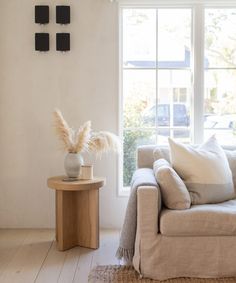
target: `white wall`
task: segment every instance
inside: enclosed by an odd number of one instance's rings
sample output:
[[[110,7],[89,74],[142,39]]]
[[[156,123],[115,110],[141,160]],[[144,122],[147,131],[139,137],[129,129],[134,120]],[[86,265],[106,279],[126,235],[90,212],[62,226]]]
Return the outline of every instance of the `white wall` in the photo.
[[[44,0],[0,0],[0,7],[0,176],[0,227],[54,227],[54,191],[47,189],[46,180],[50,176],[63,174],[63,165],[64,155],[59,149],[59,144],[54,134],[52,126],[52,112],[55,107],[59,107],[71,125],[78,126],[90,118],[95,130],[108,130],[118,134],[118,9],[116,4],[106,0],[60,0],[56,1]],[[100,199],[100,211],[101,227],[120,227],[124,216],[127,198],[117,198],[117,161],[115,155],[108,155],[99,160],[95,161],[95,174],[107,177],[107,185],[101,190]],[[62,26],[55,24],[55,4],[69,4],[71,8],[71,24],[67,26]],[[34,23],[34,4],[48,4],[50,8],[50,23],[45,26],[40,26]],[[71,33],[71,51],[65,53],[55,52],[55,32],[66,31]],[[40,53],[34,50],[34,33],[42,31],[50,32],[50,52]]]

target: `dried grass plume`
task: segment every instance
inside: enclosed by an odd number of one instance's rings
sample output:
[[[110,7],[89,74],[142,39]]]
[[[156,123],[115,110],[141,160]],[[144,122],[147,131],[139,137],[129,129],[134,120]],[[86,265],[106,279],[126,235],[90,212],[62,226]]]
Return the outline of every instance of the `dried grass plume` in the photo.
[[[79,153],[85,151],[87,148],[90,137],[91,127],[91,123],[92,122],[88,121],[77,131],[69,127],[62,114],[60,110],[56,109],[53,114],[54,114],[55,127],[57,135],[62,143],[65,150],[71,153]]]
[[[105,131],[99,131],[101,132],[93,133],[92,135],[89,144],[89,151],[93,152],[99,155],[105,152],[112,151],[119,153],[120,151],[120,143],[119,138],[115,135],[109,132]]]
[[[76,131],[72,128],[70,128],[59,109],[56,109],[53,114],[54,115],[54,119],[56,132],[59,138],[63,145],[63,149],[71,153],[80,153],[86,151],[92,152],[98,155],[100,155],[105,152],[112,151],[119,153],[120,151],[120,141],[118,136],[106,131],[92,132],[91,128],[91,124],[90,120],[85,123]]]
[[[91,133],[91,121],[87,121],[83,126],[82,125],[76,134],[75,137],[75,148],[76,152],[80,152],[88,149],[88,144],[90,139]]]

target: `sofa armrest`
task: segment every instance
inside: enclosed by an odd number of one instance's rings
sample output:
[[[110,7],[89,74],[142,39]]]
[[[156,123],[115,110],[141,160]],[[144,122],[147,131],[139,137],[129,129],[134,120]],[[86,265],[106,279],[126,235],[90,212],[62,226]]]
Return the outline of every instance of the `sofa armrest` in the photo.
[[[139,186],[137,192],[137,226],[136,230],[135,249],[135,253],[133,259],[133,264],[135,268],[139,273],[141,272],[140,268],[141,260],[141,246],[143,241],[148,241],[152,242],[155,238],[159,231],[159,227],[158,220],[161,209],[161,196],[160,189],[158,185],[154,186]]]
[[[147,220],[147,229],[150,229],[152,226],[150,221],[153,221],[152,225],[155,225],[155,233],[159,232],[158,231],[158,210],[161,206],[161,200],[160,189],[158,185],[154,174],[153,169],[147,168],[140,168],[135,171],[132,178],[131,185],[133,189],[137,187],[137,199],[135,200],[137,203],[137,225],[139,220],[142,221],[141,229],[145,229],[146,222]]]
[[[131,183],[132,191],[134,188],[138,188],[140,186],[158,186],[157,183],[156,179],[154,175],[153,169],[147,168],[138,168],[134,173],[132,177]]]
[[[161,197],[160,188],[157,186],[141,186],[138,188],[137,195],[137,233],[139,233],[142,239],[144,237],[156,236],[156,235],[159,231],[159,227],[158,223],[159,219],[159,215],[161,210]]]

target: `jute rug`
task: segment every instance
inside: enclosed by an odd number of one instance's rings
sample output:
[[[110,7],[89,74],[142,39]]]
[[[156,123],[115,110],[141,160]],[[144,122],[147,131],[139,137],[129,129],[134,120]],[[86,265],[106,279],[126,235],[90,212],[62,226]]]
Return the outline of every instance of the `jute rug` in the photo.
[[[98,266],[93,269],[90,273],[89,278],[89,283],[105,283],[103,282],[110,283],[161,283],[159,282],[168,283],[229,283],[236,282],[236,278],[209,279],[188,278],[168,279],[170,280],[160,281],[152,280],[148,279],[140,278],[139,274],[134,270],[132,266],[124,266],[110,265],[108,266]]]

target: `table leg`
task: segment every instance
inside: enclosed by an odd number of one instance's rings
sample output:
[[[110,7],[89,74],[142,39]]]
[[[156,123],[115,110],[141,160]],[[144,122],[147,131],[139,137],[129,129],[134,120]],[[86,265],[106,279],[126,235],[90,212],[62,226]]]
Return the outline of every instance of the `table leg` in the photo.
[[[57,193],[55,190],[55,203],[56,217],[56,226],[55,233],[56,231],[55,235],[56,233],[55,237],[56,235],[56,240],[58,243],[58,225],[57,221],[58,223],[57,210],[58,210],[57,205],[58,207],[57,200]]]
[[[77,245],[77,233],[76,224],[77,226],[76,217],[76,203],[75,192],[69,191],[58,191],[60,190],[56,191],[56,203],[57,201],[56,210],[57,235],[58,247],[58,249],[62,251],[73,247]]]
[[[69,191],[64,191],[56,190],[56,235],[58,243],[58,248],[62,251],[73,247],[77,245],[84,247],[91,248],[95,249],[99,247],[99,189],[91,189],[93,190]]]
[[[81,246],[96,249],[99,247],[99,189],[94,189],[92,190],[86,190],[77,192],[77,225],[78,245]]]

